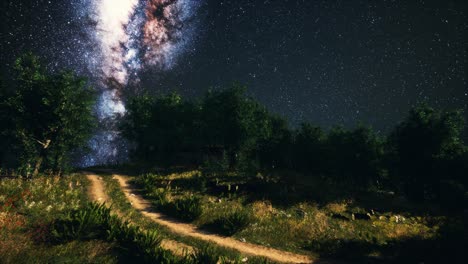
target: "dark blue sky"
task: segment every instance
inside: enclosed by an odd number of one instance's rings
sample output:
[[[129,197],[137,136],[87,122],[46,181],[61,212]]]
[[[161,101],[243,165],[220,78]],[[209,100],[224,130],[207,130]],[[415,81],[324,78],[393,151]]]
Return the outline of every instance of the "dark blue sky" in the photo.
[[[378,1],[350,0],[230,0],[204,0],[197,12],[195,37],[185,52],[180,55],[175,66],[168,71],[150,70],[141,75],[141,85],[160,92],[176,90],[189,97],[202,95],[209,87],[224,87],[237,80],[249,86],[249,93],[273,111],[286,117],[294,124],[304,121],[327,127],[335,125],[355,126],[359,121],[383,130],[391,128],[405,115],[411,106],[423,102],[439,108],[468,108],[467,70],[468,66],[468,1],[456,0],[382,0]],[[76,68],[83,74],[87,74],[81,64],[86,64],[78,52],[91,48],[81,36],[83,25],[73,20],[73,5],[64,0],[56,1],[20,1],[3,0],[2,4],[2,19],[0,49],[3,69],[20,53],[30,49],[47,57],[51,66]]]

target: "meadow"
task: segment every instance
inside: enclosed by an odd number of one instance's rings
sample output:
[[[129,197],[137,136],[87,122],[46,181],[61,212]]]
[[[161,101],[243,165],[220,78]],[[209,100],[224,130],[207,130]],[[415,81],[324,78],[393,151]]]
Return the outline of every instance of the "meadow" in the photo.
[[[462,218],[454,216],[442,210],[435,204],[412,203],[402,197],[390,192],[372,191],[360,194],[359,198],[348,197],[321,182],[300,183],[303,189],[289,189],[272,179],[266,180],[259,177],[247,180],[232,173],[204,173],[200,171],[182,171],[176,172],[142,174],[134,178],[134,184],[140,187],[146,198],[152,201],[155,208],[178,220],[192,223],[202,230],[225,236],[231,236],[239,240],[302,254],[309,254],[317,258],[339,259],[354,262],[389,262],[436,261],[439,253],[450,254],[457,251],[457,241],[463,241],[462,234],[455,235],[448,233],[464,229]],[[425,251],[431,248],[439,248],[435,251]]]
[[[181,238],[161,227],[151,223],[135,211],[112,179],[106,178],[106,191],[112,194],[112,205],[108,206],[91,201],[88,195],[89,183],[85,176],[79,173],[61,177],[41,176],[33,180],[26,181],[20,178],[5,178],[0,180],[0,263],[126,263],[131,262],[148,263],[241,263],[245,257],[234,251],[206,242]],[[189,245],[187,251],[171,251],[160,246],[164,239],[179,240],[181,245]],[[249,263],[274,263],[261,258],[249,257]],[[119,212],[119,216],[114,212]]]

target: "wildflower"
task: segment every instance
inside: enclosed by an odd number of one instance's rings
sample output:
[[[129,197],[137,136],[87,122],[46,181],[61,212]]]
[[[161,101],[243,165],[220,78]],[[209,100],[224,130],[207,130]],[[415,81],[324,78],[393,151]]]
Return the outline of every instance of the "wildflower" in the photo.
[[[49,212],[50,212],[51,208],[52,210],[52,205],[50,205],[46,207],[46,211]]]
[[[34,200],[33,202],[30,203],[28,207],[29,208],[31,208],[36,204]]]

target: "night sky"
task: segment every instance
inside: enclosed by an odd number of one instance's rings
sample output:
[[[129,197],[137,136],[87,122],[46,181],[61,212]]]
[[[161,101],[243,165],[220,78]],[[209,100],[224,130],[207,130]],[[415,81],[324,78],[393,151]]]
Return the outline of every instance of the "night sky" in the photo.
[[[3,74],[8,76],[8,70],[15,57],[29,50],[41,55],[48,63],[49,70],[54,71],[64,68],[70,68],[88,77],[95,86],[102,90],[135,89],[146,87],[158,92],[177,91],[188,97],[201,96],[207,89],[225,87],[236,81],[246,84],[249,88],[248,92],[271,110],[284,116],[294,125],[306,121],[325,127],[340,125],[351,127],[361,122],[371,125],[378,130],[387,131],[405,116],[410,107],[422,102],[441,108],[468,108],[468,1],[459,0],[381,0],[377,1],[351,0],[235,0],[112,0],[113,5],[107,0],[1,0],[0,60]],[[125,111],[121,103],[126,99],[110,93],[100,99],[113,101],[109,111],[114,112]]]

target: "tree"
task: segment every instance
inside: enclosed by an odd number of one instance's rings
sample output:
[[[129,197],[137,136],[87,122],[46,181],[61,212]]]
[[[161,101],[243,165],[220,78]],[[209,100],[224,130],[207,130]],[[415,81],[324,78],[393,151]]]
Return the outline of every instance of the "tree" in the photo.
[[[348,184],[354,189],[366,189],[371,186],[377,184],[383,171],[384,141],[375,134],[370,127],[360,126],[353,130],[346,130],[340,127],[333,128],[330,132],[327,139],[325,156],[328,158],[327,168],[328,174],[335,182]]]
[[[423,105],[411,110],[408,117],[401,123],[396,128],[392,133],[389,140],[389,145],[391,156],[391,162],[392,174],[395,175],[395,181],[400,182],[404,192],[411,198],[418,200],[437,198],[440,181],[456,179],[460,180],[467,177],[466,171],[463,171],[462,164],[466,162],[466,148],[461,138],[462,133],[464,126],[463,116],[461,111],[451,111],[447,112],[437,111],[427,106]]]
[[[145,162],[154,162],[163,163],[160,165],[172,165],[176,163],[183,164],[181,154],[185,152],[195,152],[199,149],[201,144],[199,138],[200,133],[199,124],[199,107],[195,104],[183,101],[180,95],[173,93],[172,94],[154,97],[148,95],[138,96],[131,99],[127,107],[127,114],[124,118],[121,128],[124,136],[136,144],[136,148],[134,152],[134,157]]]
[[[39,58],[31,54],[27,54],[16,60],[15,69],[17,73],[15,90],[12,94],[3,97],[1,103],[3,111],[8,114],[7,122],[11,125],[3,131],[15,138],[14,146],[19,154],[19,158],[24,162],[26,166],[32,168],[32,177],[36,176],[44,166],[55,171],[60,172],[67,163],[67,155],[74,149],[84,146],[90,136],[95,124],[95,119],[92,113],[95,100],[95,95],[92,89],[86,85],[86,80],[76,76],[71,72],[63,72],[52,75],[47,74],[45,70],[40,64]]]
[[[303,173],[309,173],[318,175],[326,173],[326,165],[328,161],[326,154],[326,143],[327,137],[323,130],[319,127],[315,127],[308,123],[302,123],[295,136],[294,145],[294,158],[297,170]]]
[[[217,148],[226,151],[229,159],[230,167],[234,168],[238,161],[242,151],[246,151],[256,143],[257,139],[267,134],[268,126],[268,112],[255,101],[245,95],[246,88],[235,84],[232,88],[221,91],[209,91],[203,100],[201,108],[202,110],[201,118],[204,141],[209,148]]]
[[[257,146],[257,153],[261,169],[268,171],[292,169],[292,166],[294,157],[292,156],[293,146],[293,137],[292,132],[289,128],[287,122],[283,119],[277,116],[271,116],[269,119],[269,127],[268,132],[265,137],[260,138],[256,144]]]

